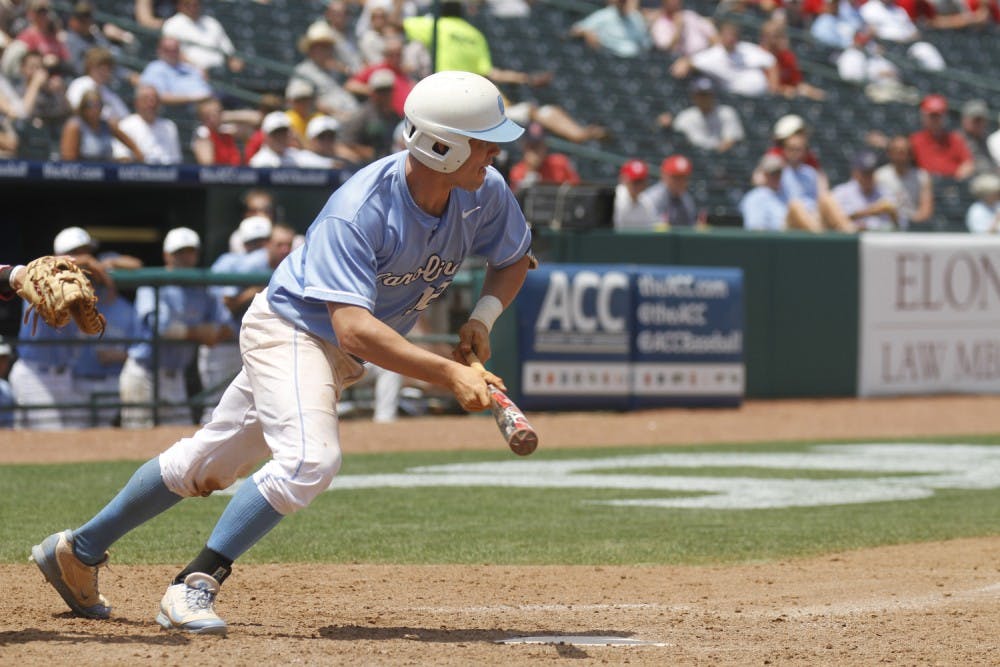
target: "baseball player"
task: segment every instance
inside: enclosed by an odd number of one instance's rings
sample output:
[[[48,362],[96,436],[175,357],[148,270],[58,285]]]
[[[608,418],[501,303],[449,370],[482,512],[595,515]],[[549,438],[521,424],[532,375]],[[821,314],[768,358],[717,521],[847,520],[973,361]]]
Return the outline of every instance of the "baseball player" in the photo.
[[[228,326],[229,317],[205,287],[170,285],[159,288],[158,330],[161,336],[169,341],[183,341],[212,345],[233,335]],[[174,343],[162,345],[158,353],[159,398],[171,404],[158,410],[161,424],[192,424],[183,372],[196,354],[192,345]],[[120,392],[123,404],[150,403],[153,397],[152,343],[144,342],[130,347],[120,377]],[[198,262],[201,239],[196,232],[185,226],[168,231],[163,243],[163,257],[167,269],[194,268]],[[151,337],[156,300],[154,287],[140,287],[136,293],[136,314],[145,336]],[[126,405],[122,409],[122,426],[128,428],[143,428],[153,425],[152,408]]]
[[[206,495],[263,465],[237,489],[202,550],[169,584],[156,619],[163,627],[198,633],[225,634],[226,624],[213,610],[216,597],[235,560],[262,538],[285,516],[305,507],[330,484],[342,464],[335,405],[341,390],[362,376],[365,361],[449,389],[465,410],[480,411],[489,405],[487,382],[503,386],[502,378],[466,365],[464,355],[472,350],[484,359],[490,356],[489,332],[495,319],[517,294],[531,262],[529,228],[511,192],[491,163],[499,151],[498,143],[514,141],[524,130],[506,117],[498,88],[479,75],[445,71],[419,81],[405,102],[407,149],[366,166],[334,192],[307,231],[307,240],[276,269],[266,291],[257,295],[243,319],[240,339],[244,368],[222,397],[210,423],[142,466],[113,500],[81,528],[53,534],[32,548],[32,558],[74,613],[91,618],[108,618],[111,606],[98,590],[98,569],[107,562],[106,549],[124,534],[187,497]],[[482,293],[467,322],[460,326],[452,360],[425,350],[404,338],[423,310],[446,290],[463,259],[472,253],[488,260]]]

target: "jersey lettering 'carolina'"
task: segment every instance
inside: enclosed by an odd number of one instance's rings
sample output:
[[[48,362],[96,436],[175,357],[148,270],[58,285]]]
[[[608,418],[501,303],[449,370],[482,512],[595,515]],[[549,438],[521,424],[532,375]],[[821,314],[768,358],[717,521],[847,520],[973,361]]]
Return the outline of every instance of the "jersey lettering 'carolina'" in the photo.
[[[396,275],[391,272],[378,274],[375,279],[380,284],[391,287],[403,285],[408,285],[418,279],[422,279],[426,282],[430,283],[435,281],[443,275],[448,276],[453,276],[460,266],[460,262],[455,262],[448,260],[443,260],[435,254],[429,257],[425,265],[413,272],[400,275]]]

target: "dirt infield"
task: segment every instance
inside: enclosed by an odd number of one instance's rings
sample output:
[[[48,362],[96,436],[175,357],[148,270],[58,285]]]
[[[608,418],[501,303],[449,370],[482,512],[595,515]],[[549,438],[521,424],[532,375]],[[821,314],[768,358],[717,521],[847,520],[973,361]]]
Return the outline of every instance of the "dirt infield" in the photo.
[[[579,664],[945,664],[1000,664],[997,609],[1000,598],[1000,537],[854,551],[811,559],[721,567],[574,567],[325,565],[245,566],[227,583],[217,608],[232,628],[228,639],[181,636],[160,631],[152,619],[162,588],[149,582],[167,581],[175,567],[114,567],[103,575],[103,589],[115,607],[114,620],[101,622],[72,618],[32,565],[0,565],[5,594],[0,599],[0,665],[105,664],[180,664],[243,665],[267,661],[279,664],[532,664],[574,659]],[[673,410],[623,414],[538,415],[533,419],[542,435],[542,447],[729,442],[1000,433],[1000,399],[988,397],[913,399],[752,402],[737,410]],[[13,433],[0,450],[0,463],[147,458],[190,429],[161,429],[154,434],[113,431],[48,434]],[[409,450],[501,447],[492,419],[444,417],[377,426],[363,422],[346,422],[342,433],[346,452]],[[494,642],[516,636],[557,635],[613,635],[655,641],[663,646],[627,647],[500,645]]]

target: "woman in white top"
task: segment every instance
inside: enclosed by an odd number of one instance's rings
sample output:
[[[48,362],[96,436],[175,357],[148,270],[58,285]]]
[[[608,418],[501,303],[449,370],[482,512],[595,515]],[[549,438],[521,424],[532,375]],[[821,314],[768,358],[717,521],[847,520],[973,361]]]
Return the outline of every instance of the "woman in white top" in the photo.
[[[1000,176],[992,173],[984,173],[975,177],[970,184],[970,190],[977,199],[969,208],[966,215],[966,225],[969,231],[975,233],[997,233],[1000,229]]]

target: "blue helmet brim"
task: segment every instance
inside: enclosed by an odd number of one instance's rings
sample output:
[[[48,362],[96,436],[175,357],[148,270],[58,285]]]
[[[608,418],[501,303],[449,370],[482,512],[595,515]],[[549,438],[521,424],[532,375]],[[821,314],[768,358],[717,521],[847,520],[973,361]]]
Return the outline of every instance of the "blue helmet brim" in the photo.
[[[524,132],[524,128],[509,119],[505,118],[499,125],[485,130],[472,131],[455,129],[454,131],[468,137],[495,143],[506,143],[514,141],[520,137]]]

